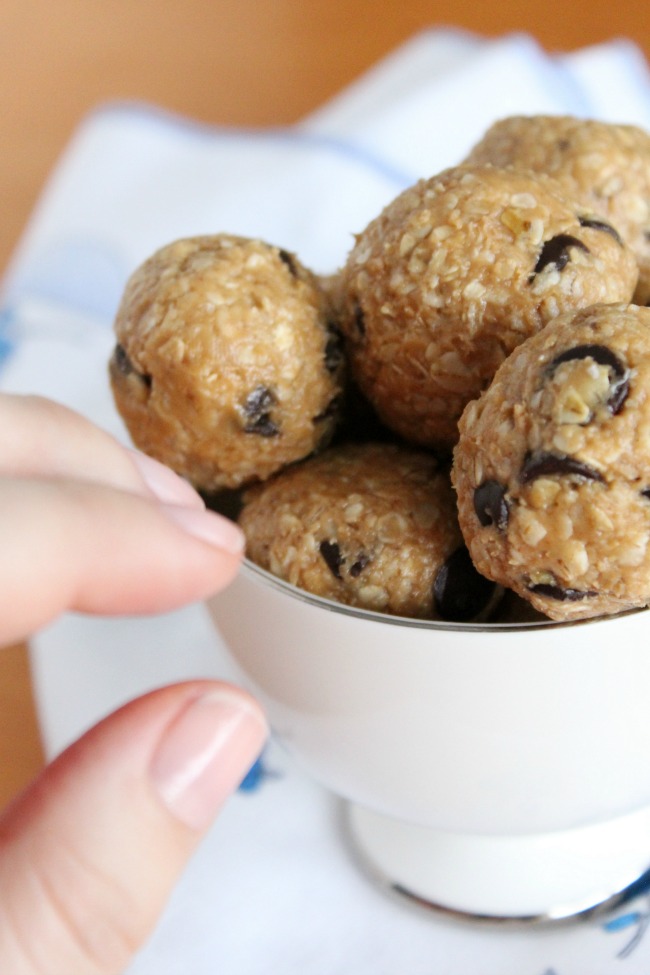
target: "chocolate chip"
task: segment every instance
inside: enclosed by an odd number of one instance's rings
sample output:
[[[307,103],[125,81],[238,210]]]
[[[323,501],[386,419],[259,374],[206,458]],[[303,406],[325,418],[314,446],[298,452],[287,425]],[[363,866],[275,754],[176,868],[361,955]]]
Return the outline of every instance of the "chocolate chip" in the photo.
[[[124,348],[121,344],[117,344],[112,355],[111,366],[120,374],[125,377],[134,376],[138,378],[148,389],[152,384],[152,376],[141,373],[135,368],[132,361]]]
[[[557,147],[560,151],[565,152],[569,149],[571,144],[569,138],[561,138],[557,140]]]
[[[577,359],[592,358],[596,363],[609,366],[618,378],[626,375],[627,369],[619,357],[608,347],[597,344],[583,344],[566,350],[554,358],[550,364],[549,369],[554,369],[561,363]]]
[[[641,495],[646,498],[650,500],[650,487],[643,489],[640,492]]]
[[[293,277],[298,277],[298,270],[293,255],[283,249],[278,249],[278,255],[280,259],[288,268]]]
[[[548,372],[551,373],[562,363],[579,359],[592,358],[597,364],[606,366],[612,371],[611,392],[606,404],[610,412],[614,415],[619,413],[629,393],[629,370],[621,359],[607,346],[596,344],[583,344],[569,349],[556,356],[548,366]]]
[[[629,393],[629,381],[628,376],[617,384],[612,384],[613,390],[607,403],[607,407],[614,416],[620,412]]]
[[[473,499],[475,512],[481,525],[485,527],[493,525],[500,531],[505,531],[507,527],[509,518],[509,509],[505,496],[506,490],[505,486],[494,480],[486,480],[475,489]]]
[[[336,542],[325,540],[320,543],[319,549],[320,553],[328,567],[336,579],[341,579],[341,567],[345,560],[341,554],[339,546]]]
[[[570,456],[543,452],[526,454],[520,474],[520,480],[522,484],[529,483],[539,477],[558,475],[572,477],[577,477],[589,480],[602,482],[604,480],[601,474],[595,469],[577,459]]]
[[[492,600],[495,589],[495,584],[478,573],[465,546],[461,546],[450,556],[438,571],[433,586],[434,609],[439,617],[448,621],[467,622],[477,618]]]
[[[277,436],[280,431],[278,425],[270,418],[270,411],[277,401],[275,394],[269,389],[262,385],[257,385],[247,397],[242,408],[246,421],[244,427],[245,432],[267,437]]]
[[[598,595],[597,591],[591,590],[579,590],[571,588],[566,588],[556,584],[544,583],[527,585],[528,590],[533,593],[559,601],[578,601],[587,598],[592,598]]]
[[[588,247],[579,239],[569,234],[559,234],[544,243],[533,272],[529,279],[529,284],[536,275],[550,265],[555,265],[558,271],[562,271],[569,261],[571,248],[577,248],[586,253],[590,252]]]
[[[356,561],[350,566],[349,575],[356,579],[371,561],[370,556],[365,553],[360,553],[358,556]]]
[[[134,371],[133,365],[125,349],[121,344],[117,344],[114,350],[112,359],[114,365],[118,372],[126,376],[130,374]]]
[[[262,385],[258,385],[249,394],[244,404],[243,408],[245,413],[249,418],[254,419],[266,412],[275,404],[276,400],[275,394],[269,388]]]
[[[244,427],[244,432],[270,438],[274,437],[279,435],[280,431],[277,425],[268,415],[264,415],[254,421],[247,423]]]
[[[328,336],[325,349],[325,366],[329,373],[336,373],[344,360],[343,337],[337,325],[330,322],[327,327],[328,331]]]
[[[610,224],[606,221],[598,218],[585,216],[579,216],[578,219],[581,227],[602,231],[611,235],[622,248],[624,243],[618,231]]]

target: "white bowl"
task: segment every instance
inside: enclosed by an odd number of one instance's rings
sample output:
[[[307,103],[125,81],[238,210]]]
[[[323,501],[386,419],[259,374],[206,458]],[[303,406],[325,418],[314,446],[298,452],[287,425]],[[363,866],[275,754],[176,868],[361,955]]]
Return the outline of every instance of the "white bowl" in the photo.
[[[348,802],[348,830],[363,861],[389,886],[420,901],[460,913],[493,918],[563,918],[617,902],[650,866],[650,653],[647,610],[605,619],[565,624],[445,624],[392,617],[343,606],[298,590],[246,561],[233,586],[210,602],[211,612],[245,684],[266,707],[274,733],[317,781]]]

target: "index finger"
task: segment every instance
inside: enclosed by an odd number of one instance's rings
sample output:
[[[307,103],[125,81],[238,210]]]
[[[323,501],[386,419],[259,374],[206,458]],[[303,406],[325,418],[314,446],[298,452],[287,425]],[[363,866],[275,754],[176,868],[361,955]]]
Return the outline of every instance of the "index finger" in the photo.
[[[79,414],[63,405],[39,396],[0,394],[0,473],[12,477],[63,477],[99,483],[173,503],[202,506],[201,498],[188,483],[157,461],[124,446],[110,434]]]

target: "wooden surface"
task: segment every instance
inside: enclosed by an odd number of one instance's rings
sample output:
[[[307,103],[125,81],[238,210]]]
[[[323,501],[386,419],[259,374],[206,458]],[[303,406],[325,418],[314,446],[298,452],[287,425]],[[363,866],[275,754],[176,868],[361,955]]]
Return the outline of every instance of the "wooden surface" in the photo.
[[[0,268],[5,266],[45,178],[82,115],[98,102],[115,99],[143,99],[208,122],[253,125],[290,123],[337,92],[352,79],[420,28],[454,25],[492,36],[517,29],[533,33],[548,50],[569,50],[618,36],[631,38],[650,56],[650,5],[596,0],[581,4],[557,0],[446,0],[290,0],[9,0],[2,0],[0,39],[0,196],[3,202],[0,230]],[[0,806],[40,768],[42,760],[29,683],[24,646],[0,651]]]

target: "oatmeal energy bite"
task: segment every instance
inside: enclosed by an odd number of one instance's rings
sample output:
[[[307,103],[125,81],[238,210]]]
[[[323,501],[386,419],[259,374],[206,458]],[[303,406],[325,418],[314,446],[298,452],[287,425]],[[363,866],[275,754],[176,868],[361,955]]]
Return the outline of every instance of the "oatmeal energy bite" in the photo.
[[[512,165],[521,168],[549,174],[561,182],[567,192],[582,199],[586,207],[605,220],[623,237],[636,256],[640,269],[639,280],[634,299],[639,305],[650,302],[650,134],[635,126],[614,124],[565,116],[514,116],[499,121],[492,126],[471,152],[467,161],[476,164],[491,163],[498,166]]]
[[[348,445],[334,448],[278,474],[272,480],[247,490],[240,522],[247,538],[247,554],[254,562],[283,579],[314,594],[346,604],[400,616],[466,621],[485,616],[497,601],[501,591],[474,570],[458,526],[455,499],[446,469],[441,471],[435,458],[423,452],[387,444]]]
[[[477,570],[528,599],[537,609],[556,620],[586,618],[650,604],[650,308],[623,305],[593,306],[558,318],[519,347],[499,369],[489,390],[466,408],[460,423],[460,439],[454,454],[453,478],[457,492],[461,528]]]
[[[230,235],[214,235],[179,240],[158,250],[129,279],[115,322],[117,345],[109,367],[115,401],[136,445],[206,491],[236,487],[267,476],[327,443],[334,430],[342,381],[343,358],[339,334],[332,323],[330,303],[317,280],[292,254],[263,242]]]
[[[358,236],[341,274],[339,298],[353,376],[386,425],[414,444],[450,449],[457,440],[457,422],[466,404],[487,386],[501,363],[515,347],[560,313],[598,302],[630,301],[639,275],[634,256],[617,234],[575,199],[564,196],[551,177],[484,166],[460,166],[418,183],[400,195]]]

